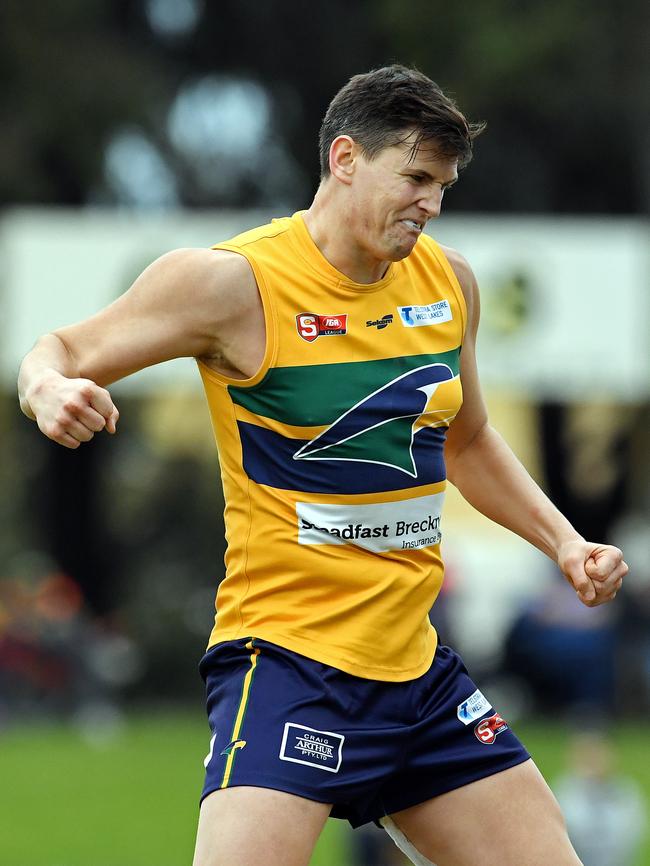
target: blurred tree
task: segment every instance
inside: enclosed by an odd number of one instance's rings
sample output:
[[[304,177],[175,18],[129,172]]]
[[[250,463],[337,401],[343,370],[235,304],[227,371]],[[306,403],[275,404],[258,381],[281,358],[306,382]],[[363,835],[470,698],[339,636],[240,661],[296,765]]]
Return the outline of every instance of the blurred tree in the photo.
[[[127,3],[104,0],[64,0],[56,4],[40,3],[35,0],[6,0],[0,6],[0,119],[4,133],[0,139],[0,197],[8,202],[81,204],[87,201],[102,172],[104,148],[114,126],[126,122],[147,122],[166,101],[173,84],[161,50],[133,35]]]
[[[395,60],[415,64],[453,92],[472,119],[487,119],[490,127],[477,149],[471,184],[460,184],[448,201],[455,210],[647,213],[650,202],[650,123],[647,104],[649,6],[642,0],[627,0],[623,9],[613,0],[549,0],[545,3],[486,0],[469,5],[414,0],[406,7],[398,0],[331,0],[309,4],[295,0],[64,0],[54,5],[28,0],[5,0],[0,9],[0,114],[5,132],[0,143],[0,194],[5,201],[62,203],[113,202],[158,206],[180,202],[189,206],[289,206],[304,203],[319,179],[316,141],[320,120],[330,98],[352,74]],[[238,148],[237,134],[258,133],[260,146]]]
[[[396,0],[381,0],[378,10],[385,32],[391,32],[394,52],[406,62],[412,62],[456,94],[461,106],[470,116],[488,120],[488,130],[478,145],[476,163],[472,168],[472,184],[458,186],[453,195],[454,203],[466,209],[527,211],[640,213],[650,211],[650,113],[648,107],[650,8],[644,0],[629,0],[622,6],[612,0],[547,0],[543,4],[532,0],[484,0],[471,4],[444,4],[427,0],[411,0],[407,16]]]

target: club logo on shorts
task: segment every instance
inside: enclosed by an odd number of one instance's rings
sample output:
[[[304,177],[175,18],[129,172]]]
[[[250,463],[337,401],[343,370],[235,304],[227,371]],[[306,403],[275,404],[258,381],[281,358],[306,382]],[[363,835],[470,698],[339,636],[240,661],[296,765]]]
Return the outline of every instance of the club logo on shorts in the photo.
[[[458,705],[457,710],[457,717],[464,725],[468,725],[473,721],[483,715],[489,710],[491,706],[489,702],[478,688],[472,695]]]
[[[240,739],[232,741],[220,752],[220,755],[229,755],[233,752],[238,749],[243,749],[247,744],[246,740]]]
[[[345,335],[347,332],[347,314],[333,315],[321,315],[306,312],[296,315],[296,325],[298,333],[302,338],[308,342],[313,342],[320,336]]]
[[[497,735],[508,729],[508,724],[497,712],[495,714],[479,722],[474,729],[474,734],[481,743],[489,745],[494,743]]]
[[[338,773],[342,760],[342,749],[345,737],[343,735],[327,731],[321,731],[296,723],[286,722],[279,756],[281,760],[315,767],[329,772]]]

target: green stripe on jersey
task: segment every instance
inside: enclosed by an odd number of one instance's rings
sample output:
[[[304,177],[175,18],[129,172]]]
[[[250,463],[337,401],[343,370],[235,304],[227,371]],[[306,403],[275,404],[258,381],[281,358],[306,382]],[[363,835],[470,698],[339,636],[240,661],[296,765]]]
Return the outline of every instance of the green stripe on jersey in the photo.
[[[229,384],[228,388],[232,401],[255,414],[295,426],[315,426],[331,424],[340,416],[341,406],[351,407],[396,378],[417,368],[436,363],[448,364],[455,376],[459,371],[460,347],[448,352],[347,363],[271,368],[259,384],[249,388]]]

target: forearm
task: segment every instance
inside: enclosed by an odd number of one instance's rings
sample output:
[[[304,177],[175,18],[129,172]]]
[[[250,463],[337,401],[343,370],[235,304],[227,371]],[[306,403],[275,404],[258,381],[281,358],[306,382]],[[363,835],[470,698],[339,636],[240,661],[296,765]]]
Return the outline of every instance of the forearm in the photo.
[[[79,376],[79,371],[73,357],[61,339],[53,334],[47,334],[39,339],[33,349],[27,354],[22,363],[18,379],[18,389],[21,411],[34,421],[35,415],[31,405],[31,399],[36,396],[52,377],[61,376],[68,378],[74,378]]]
[[[448,477],[470,504],[490,519],[504,526],[529,542],[556,561],[560,547],[564,544],[582,537],[551,502],[530,476],[502,438],[492,427],[486,424],[470,443],[459,454],[447,457]]]

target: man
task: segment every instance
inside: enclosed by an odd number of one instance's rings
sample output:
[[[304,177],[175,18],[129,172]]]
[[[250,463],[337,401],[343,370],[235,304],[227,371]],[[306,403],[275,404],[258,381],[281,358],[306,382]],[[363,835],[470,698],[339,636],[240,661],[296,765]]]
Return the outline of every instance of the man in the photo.
[[[41,338],[23,363],[19,383],[22,410],[53,440],[73,449],[102,429],[114,434],[119,414],[105,385],[144,367],[178,356],[197,357],[218,441],[226,504],[226,577],[218,590],[216,623],[201,669],[206,680],[211,733],[194,866],[305,866],[329,812],[359,824],[379,819],[414,861],[449,866],[524,866],[577,864],[557,804],[524,748],[470,678],[456,653],[437,644],[427,616],[442,583],[440,512],[447,476],[476,508],[516,532],[554,559],[588,607],[614,599],[627,568],[618,549],[585,541],[547,499],[488,423],[474,360],[480,301],[468,262],[421,233],[467,160],[478,132],[433,82],[415,70],[392,66],[353,78],[331,102],[321,132],[322,181],[309,210],[244,234],[215,250],[177,250],[154,262],[118,301],[90,319]]]

